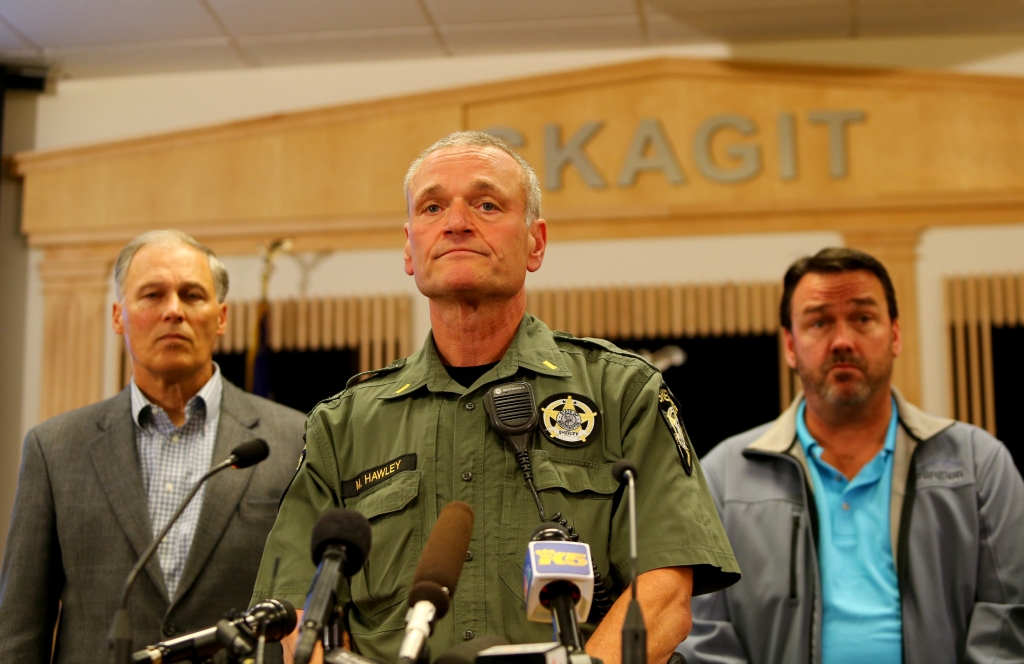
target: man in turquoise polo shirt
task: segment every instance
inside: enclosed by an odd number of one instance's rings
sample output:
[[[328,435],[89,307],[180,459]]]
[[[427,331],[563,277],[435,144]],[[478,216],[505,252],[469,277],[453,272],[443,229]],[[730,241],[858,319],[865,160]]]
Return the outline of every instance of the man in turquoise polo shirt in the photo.
[[[690,663],[898,663],[1021,662],[1024,658],[1024,483],[1006,447],[987,432],[963,423],[926,414],[907,402],[891,384],[893,363],[903,347],[894,288],[885,267],[872,256],[853,249],[830,248],[792,264],[785,277],[780,317],[787,361],[798,373],[805,390],[777,420],[722,442],[702,462],[707,481],[744,576],[734,587],[693,599],[693,629],[678,649]]]

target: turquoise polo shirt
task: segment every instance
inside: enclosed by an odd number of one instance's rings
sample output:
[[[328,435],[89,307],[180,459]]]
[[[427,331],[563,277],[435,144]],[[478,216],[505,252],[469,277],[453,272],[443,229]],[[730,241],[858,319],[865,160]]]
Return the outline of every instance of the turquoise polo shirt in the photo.
[[[894,453],[898,418],[895,400],[892,405],[892,415],[883,449],[850,480],[822,459],[823,449],[810,435],[805,422],[806,401],[800,404],[797,415],[797,435],[808,459],[819,522],[819,563],[824,607],[822,642],[823,664],[900,664],[902,659],[901,603],[890,537],[890,506]]]

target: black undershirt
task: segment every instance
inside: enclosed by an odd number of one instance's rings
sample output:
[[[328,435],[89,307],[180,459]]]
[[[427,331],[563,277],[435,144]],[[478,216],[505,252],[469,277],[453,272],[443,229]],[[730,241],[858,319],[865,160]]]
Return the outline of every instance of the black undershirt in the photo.
[[[475,381],[492,368],[496,366],[497,362],[476,366],[464,367],[444,366],[450,377],[465,388],[469,388]]]

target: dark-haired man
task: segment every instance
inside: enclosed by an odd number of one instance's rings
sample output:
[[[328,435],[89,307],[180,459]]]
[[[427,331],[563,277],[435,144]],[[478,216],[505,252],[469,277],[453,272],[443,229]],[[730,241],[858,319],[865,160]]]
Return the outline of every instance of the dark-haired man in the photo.
[[[724,441],[703,460],[708,483],[745,576],[738,585],[694,600],[692,635],[678,648],[690,662],[740,663],[868,662],[872,664],[1021,661],[1024,656],[1024,485],[1006,447],[982,429],[926,414],[904,400],[889,380],[902,343],[893,285],[882,263],[854,249],[830,248],[792,264],[785,277],[780,317],[787,361],[797,372],[806,391],[775,421]]]

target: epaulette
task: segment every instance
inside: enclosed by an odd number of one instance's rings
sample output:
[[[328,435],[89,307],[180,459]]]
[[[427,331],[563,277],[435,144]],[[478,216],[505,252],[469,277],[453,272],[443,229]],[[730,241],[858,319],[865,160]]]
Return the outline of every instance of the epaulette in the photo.
[[[395,360],[385,367],[359,373],[351,377],[346,384],[346,390],[354,385],[397,370],[402,368],[406,364],[407,358],[403,357]]]
[[[600,338],[582,337],[577,337],[569,333],[560,331],[552,331],[552,335],[557,339],[566,341],[583,346],[600,349],[620,356],[638,360],[642,362],[655,371],[659,371],[656,367],[644,358],[636,353],[621,348],[609,341]]]

